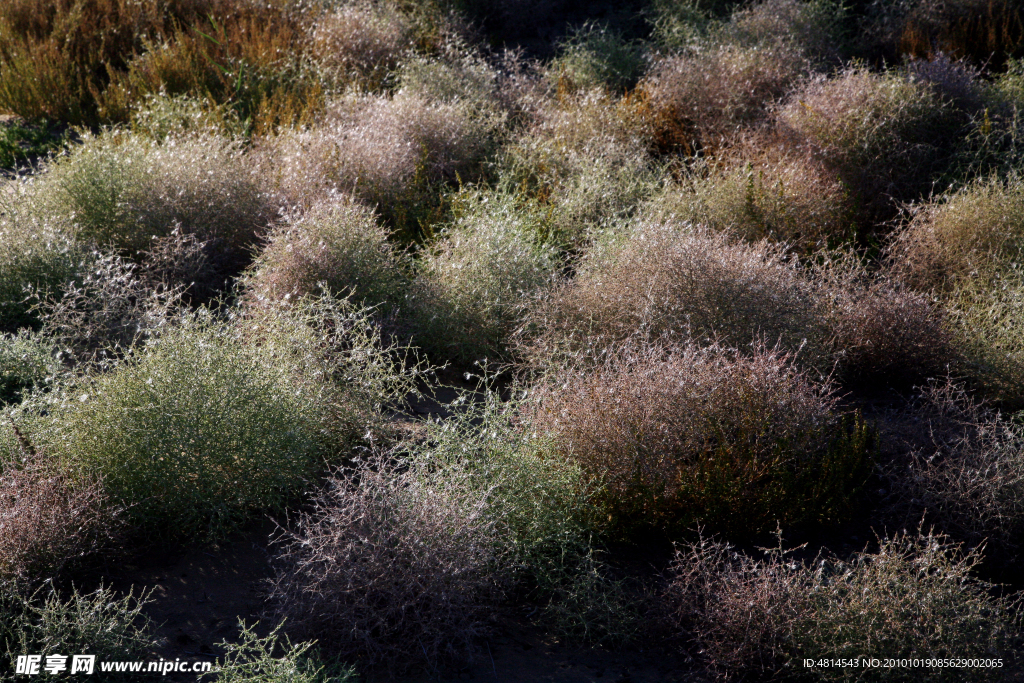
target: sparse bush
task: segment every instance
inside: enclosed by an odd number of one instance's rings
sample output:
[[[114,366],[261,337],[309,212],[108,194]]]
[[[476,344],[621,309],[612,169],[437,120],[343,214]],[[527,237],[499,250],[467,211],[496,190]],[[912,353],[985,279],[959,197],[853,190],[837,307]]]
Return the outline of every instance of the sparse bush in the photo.
[[[194,136],[239,137],[245,133],[244,126],[235,112],[225,105],[219,105],[207,99],[202,99],[194,95],[185,94],[174,96],[161,93],[147,95],[143,101],[136,105],[131,117],[130,127],[133,133],[151,137],[160,143],[169,138]]]
[[[336,83],[352,84],[365,89],[379,89],[386,85],[409,50],[410,29],[404,16],[393,7],[369,0],[344,4],[318,18],[311,30],[309,53],[319,70]]]
[[[98,475],[114,503],[130,507],[127,516],[142,532],[163,536],[194,533],[216,536],[232,529],[256,511],[278,509],[305,484],[328,457],[348,455],[376,425],[382,404],[411,390],[409,375],[398,370],[390,349],[383,348],[367,314],[323,298],[284,310],[269,308],[257,319],[241,319],[235,324],[219,322],[206,311],[183,315],[107,372],[86,376],[23,407],[3,433],[2,448],[8,453],[19,451],[13,424],[76,480]]]
[[[765,45],[746,47],[727,44],[667,57],[653,65],[641,87],[648,100],[650,123],[655,144],[665,151],[682,150],[690,156],[700,150],[714,152],[736,140],[743,129],[765,120],[772,104],[788,92],[808,70],[807,61],[799,52],[786,45]]]
[[[24,587],[37,585],[41,580],[59,575],[62,569],[97,551],[116,536],[120,511],[109,505],[101,483],[94,480],[73,481],[39,453],[25,437],[16,431],[16,436],[21,442],[17,460],[5,459],[0,466],[0,542],[0,585],[12,581]]]
[[[600,365],[565,369],[535,391],[539,394],[535,419],[540,429],[552,432],[562,454],[604,483],[603,505],[623,526],[683,527],[697,523],[742,534],[766,530],[773,525],[838,518],[848,510],[852,497],[867,477],[873,434],[859,418],[840,416],[828,385],[818,386],[781,353],[756,347],[749,357],[717,347],[684,346],[673,350],[636,344],[610,352]]]
[[[78,237],[121,250],[133,257],[152,246],[153,237],[168,236],[174,228],[214,243],[226,270],[236,269],[248,259],[245,250],[255,242],[256,235],[272,218],[271,206],[261,193],[245,156],[236,142],[228,138],[203,135],[167,138],[162,142],[116,129],[86,138],[83,145],[53,167],[39,183],[36,189],[47,216],[70,216]]]
[[[765,0],[736,10],[728,23],[717,32],[717,38],[742,45],[788,45],[799,51],[813,63],[824,66],[836,63],[843,57],[844,47],[843,25],[846,17],[846,8],[842,3],[831,0]]]
[[[468,363],[483,358],[507,355],[508,337],[521,317],[523,302],[551,284],[560,265],[555,250],[542,242],[537,226],[538,212],[517,205],[514,198],[494,193],[463,198],[464,212],[420,258],[418,274],[410,295],[413,331],[416,342],[434,356]]]
[[[39,319],[33,308],[40,300],[58,291],[67,283],[72,281],[88,268],[88,253],[75,242],[60,223],[55,224],[39,220],[27,215],[29,199],[15,195],[15,201],[6,207],[0,202],[4,215],[0,216],[0,330],[12,333],[24,327],[39,327]]]
[[[632,214],[640,203],[655,191],[659,177],[648,154],[649,140],[642,112],[629,97],[616,101],[603,91],[593,90],[550,100],[544,99],[537,104],[532,125],[507,147],[499,163],[499,185],[508,193],[520,193],[546,210],[549,240],[561,248],[571,251],[581,249],[592,237],[594,232],[607,227]]]
[[[151,631],[151,623],[142,611],[153,592],[141,592],[137,598],[132,591],[122,597],[117,597],[113,590],[102,586],[89,594],[73,589],[69,595],[63,597],[51,586],[31,594],[8,594],[0,596],[5,618],[0,626],[0,644],[11,659],[21,654],[56,653],[93,654],[101,661],[110,659],[123,660],[137,659],[155,644]]]
[[[906,227],[895,239],[891,251],[898,270],[909,283],[922,290],[948,291],[959,284],[975,279],[987,282],[1001,274],[1008,274],[1020,260],[1024,246],[1024,180],[1015,175],[1006,179],[992,178],[977,181],[956,192],[919,207]]]
[[[487,630],[487,618],[496,595],[494,564],[494,527],[484,514],[488,494],[469,490],[467,481],[454,474],[438,485],[432,485],[378,461],[334,477],[312,511],[301,515],[295,530],[280,537],[279,570],[271,597],[291,628],[302,634],[320,634],[323,646],[343,657],[358,656],[364,661],[398,669],[422,662],[433,666],[445,659],[465,657],[471,652],[474,640]]]
[[[780,549],[767,551],[762,560],[738,553],[725,543],[703,540],[678,548],[667,597],[679,629],[693,639],[709,669],[723,678],[756,678],[766,675],[803,675],[798,663],[802,658],[835,657],[854,659],[879,651],[892,658],[1004,658],[1005,665],[1012,668],[1020,636],[1019,601],[1011,597],[993,597],[990,586],[971,575],[980,558],[976,553],[964,553],[944,536],[920,533],[880,539],[878,551],[857,553],[850,561],[820,556],[813,565],[794,560]],[[966,675],[978,680],[1002,680],[1006,673],[990,667],[965,670],[912,668],[890,670],[869,668],[820,669],[807,675],[826,680],[871,681],[963,680]]]
[[[316,641],[294,644],[285,637],[283,644],[279,633],[284,624],[279,624],[264,638],[260,638],[240,620],[241,642],[224,642],[225,658],[218,661],[215,680],[219,683],[348,683],[355,680],[355,667],[345,667],[339,671],[329,671],[317,662],[313,650]]]
[[[834,175],[819,163],[806,157],[792,156],[776,158],[767,154],[754,157],[751,161],[707,168],[686,178],[680,186],[669,188],[653,201],[647,212],[708,227],[716,232],[728,232],[753,243],[765,238],[784,243],[794,251],[805,252],[848,241],[855,235],[853,210],[847,191]]]
[[[898,73],[875,74],[864,69],[851,67],[832,78],[820,77],[813,79],[790,97],[788,103],[778,111],[778,123],[795,147],[810,153],[835,170],[862,206],[866,218],[876,220],[891,217],[893,210],[892,202],[911,200],[926,192],[935,176],[944,169],[950,155],[939,143],[945,139],[957,137],[966,121],[953,106],[928,85],[910,80]]]
[[[407,259],[388,242],[388,233],[378,224],[375,212],[347,197],[339,197],[313,206],[303,214],[275,229],[269,236],[267,245],[252,267],[249,285],[254,296],[274,299],[299,298],[308,294],[319,294],[322,286],[328,291],[345,295],[362,305],[372,306],[380,305],[385,313],[401,304],[410,274]]]
[[[926,519],[928,523],[972,547],[986,549],[986,563],[1004,568],[1015,565],[1024,536],[1024,460],[1021,456],[1024,434],[1018,421],[982,406],[960,387],[948,381],[930,384],[906,409],[927,432],[927,437],[906,457],[894,461],[885,471],[890,491],[889,514],[898,520]]]
[[[0,334],[0,403],[18,403],[27,392],[44,384],[60,371],[60,363],[57,359],[56,345],[46,338],[23,329],[18,334]]]
[[[95,361],[110,356],[122,356],[138,342],[145,340],[165,324],[180,301],[180,292],[173,289],[161,292],[154,291],[143,280],[136,265],[115,254],[93,253],[90,270],[77,281],[67,283],[60,291],[39,303],[38,308],[43,334],[57,344],[70,360],[85,362]]]
[[[642,75],[645,65],[643,55],[639,46],[626,40],[617,32],[606,26],[588,23],[580,28],[562,44],[559,55],[550,66],[550,74],[563,87],[586,90],[602,87],[612,92],[620,92],[632,88]]]
[[[492,122],[489,118],[476,116],[473,108],[459,103],[431,102],[418,95],[400,93],[393,98],[366,95],[348,96],[333,103],[322,121],[310,129],[286,132],[266,141],[262,149],[264,175],[268,184],[284,204],[304,208],[325,198],[330,192],[350,193],[377,208],[389,226],[406,239],[419,235],[423,221],[430,222],[435,199],[430,192],[447,182],[472,179],[488,148]]]
[[[519,335],[532,362],[541,365],[556,361],[560,355],[599,355],[603,349],[639,334],[655,338],[665,335],[713,341],[742,349],[759,340],[797,354],[801,363],[827,372],[831,355],[829,323],[813,282],[795,261],[786,257],[781,247],[763,241],[753,245],[731,242],[729,237],[682,224],[645,219],[593,249],[579,265],[576,277],[555,289],[551,295],[537,305]]]

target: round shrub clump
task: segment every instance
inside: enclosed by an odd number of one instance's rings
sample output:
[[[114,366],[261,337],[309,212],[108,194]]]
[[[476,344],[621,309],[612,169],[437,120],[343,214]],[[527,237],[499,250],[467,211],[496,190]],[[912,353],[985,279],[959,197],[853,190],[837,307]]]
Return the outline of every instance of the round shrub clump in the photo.
[[[701,525],[743,534],[807,520],[836,519],[847,511],[853,494],[866,480],[873,436],[861,420],[840,415],[828,385],[817,385],[779,352],[756,347],[748,357],[716,346],[701,348],[692,345],[667,349],[635,344],[608,354],[603,363],[566,370],[535,389],[537,405],[534,417],[538,430],[551,433],[565,456],[604,484],[604,505],[621,524],[666,527]]]
[[[257,297],[274,299],[297,298],[310,294],[320,294],[322,289],[341,295],[351,295],[352,300],[368,306],[380,305],[392,309],[401,302],[409,275],[409,265],[401,252],[394,249],[388,240],[388,234],[380,225],[373,210],[348,198],[339,197],[318,204],[300,216],[278,227],[270,233],[267,245],[252,267],[248,281],[251,290]]]

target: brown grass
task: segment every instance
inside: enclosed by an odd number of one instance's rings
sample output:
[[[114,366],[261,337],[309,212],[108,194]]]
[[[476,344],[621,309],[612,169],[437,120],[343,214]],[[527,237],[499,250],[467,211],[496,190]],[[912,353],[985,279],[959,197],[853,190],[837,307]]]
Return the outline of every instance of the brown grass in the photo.
[[[757,347],[747,356],[715,346],[668,348],[634,345],[610,352],[601,364],[564,370],[534,391],[538,402],[534,419],[539,429],[553,433],[564,456],[577,463],[604,484],[604,504],[624,525],[683,526],[699,523],[742,535],[808,519],[832,519],[843,514],[852,494],[863,482],[871,438],[862,424],[846,422],[834,412],[837,404],[828,385],[816,385],[807,374],[796,369],[787,355]]]
[[[4,435],[18,440],[22,459],[19,463],[7,462],[0,467],[0,579],[10,579],[31,584],[56,575],[64,568],[95,552],[117,534],[119,523],[119,511],[109,503],[100,482],[90,480],[73,481],[45,458],[12,423]]]
[[[415,473],[398,471],[379,460],[333,478],[311,512],[302,514],[293,531],[280,534],[279,571],[273,585],[272,599],[279,613],[296,633],[317,637],[323,647],[343,658],[359,656],[364,663],[402,670],[412,665],[435,665],[450,659],[462,659],[472,652],[475,638],[485,633],[495,591],[493,569],[493,527],[484,514],[487,493],[471,493],[457,477],[440,488],[417,480]]]
[[[600,354],[602,349],[640,334],[655,338],[665,335],[714,341],[744,349],[759,340],[797,354],[801,363],[827,371],[830,364],[830,331],[813,283],[795,261],[787,257],[782,247],[766,241],[750,244],[736,243],[727,236],[684,224],[646,219],[592,250],[579,266],[576,277],[557,288],[552,295],[538,305],[521,335],[527,356],[542,366],[563,354]]]

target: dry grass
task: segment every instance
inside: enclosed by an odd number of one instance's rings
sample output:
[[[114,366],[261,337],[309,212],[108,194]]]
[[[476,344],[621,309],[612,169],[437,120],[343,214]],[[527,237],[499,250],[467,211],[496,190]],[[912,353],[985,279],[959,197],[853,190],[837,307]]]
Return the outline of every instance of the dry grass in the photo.
[[[855,235],[856,226],[849,194],[836,176],[819,162],[806,156],[779,154],[770,149],[737,155],[713,166],[693,170],[679,185],[671,187],[654,200],[647,210],[651,213],[706,226],[716,232],[727,232],[753,243],[766,238],[785,244],[794,251],[805,253],[850,241]]]
[[[15,427],[13,433],[19,441],[20,457],[17,462],[4,462],[0,468],[0,581],[13,580],[28,586],[59,575],[62,569],[96,552],[116,536],[120,522],[120,511],[111,505],[100,481],[92,480],[74,481],[56,467]]]
[[[994,177],[977,181],[955,192],[918,207],[902,232],[896,237],[890,250],[898,271],[910,284],[924,291],[934,290],[943,291],[974,279],[990,281],[993,277],[1011,272],[1020,260],[1024,246],[1024,180],[1015,175],[1005,179]]]
[[[787,93],[808,71],[808,62],[799,52],[786,45],[765,45],[745,48],[728,44],[665,58],[655,64],[640,87],[648,100],[649,120],[656,146],[665,151],[681,150],[690,155],[699,150],[714,153],[737,139],[743,129],[765,121],[772,104]]]
[[[729,237],[684,224],[645,219],[593,249],[579,265],[576,277],[558,287],[547,299],[539,303],[520,334],[528,357],[541,366],[564,354],[596,355],[606,347],[639,334],[655,338],[664,335],[710,341],[745,349],[757,340],[799,355],[800,363],[826,371],[831,364],[830,329],[814,284],[795,260],[788,258],[781,247],[764,241],[752,245],[733,242]]]
[[[993,597],[991,586],[975,578],[971,572],[981,559],[974,553],[965,554],[942,535],[918,533],[879,539],[878,551],[859,553],[849,560],[820,556],[811,564],[793,559],[781,549],[768,550],[761,559],[738,553],[725,543],[703,540],[678,548],[673,569],[675,575],[667,594],[677,627],[692,640],[711,673],[725,680],[753,679],[799,671],[801,658],[1003,658],[1005,667],[1013,667],[1020,636],[1020,607],[1016,599]],[[1004,680],[1005,668],[949,669],[905,668],[894,669],[837,667],[816,672],[824,680],[861,681]]]
[[[779,126],[794,147],[810,153],[835,170],[861,205],[866,219],[877,220],[892,217],[894,200],[911,200],[928,191],[930,183],[948,160],[948,153],[939,142],[956,134],[965,122],[958,112],[932,88],[893,72],[876,74],[861,68],[851,67],[831,78],[821,77],[813,79],[793,94],[777,114]]]
[[[566,369],[534,390],[538,403],[534,419],[539,430],[552,433],[563,454],[604,484],[603,504],[623,526],[683,527],[698,523],[740,534],[762,531],[779,524],[839,518],[845,512],[852,495],[865,480],[872,436],[862,423],[839,417],[829,385],[818,385],[783,354],[756,346],[748,356],[717,347],[684,346],[668,349],[635,344],[611,352],[599,365]]]
[[[297,633],[316,636],[325,648],[343,658],[358,656],[367,664],[382,664],[399,672],[413,664],[435,665],[471,654],[475,638],[485,633],[496,592],[493,524],[484,513],[488,497],[454,475],[438,486],[418,480],[415,473],[397,470],[382,461],[373,461],[348,472],[339,473],[330,481],[311,512],[301,514],[294,529],[279,536],[278,574],[273,584],[272,601]]]
[[[258,298],[283,299],[300,298],[308,294],[319,294],[325,291],[348,297],[362,305],[393,309],[401,303],[411,273],[407,257],[389,243],[388,234],[380,225],[373,211],[347,197],[342,196],[315,205],[303,214],[273,230],[267,239],[268,243],[253,265],[247,283],[252,295]]]
[[[417,236],[436,211],[434,195],[439,185],[474,178],[489,147],[493,123],[488,117],[477,116],[473,108],[457,103],[431,102],[418,95],[400,93],[393,98],[369,95],[347,96],[333,102],[322,119],[310,129],[292,130],[266,140],[260,150],[265,181],[283,204],[304,209],[333,192],[349,193],[376,207],[388,225],[406,239]]]

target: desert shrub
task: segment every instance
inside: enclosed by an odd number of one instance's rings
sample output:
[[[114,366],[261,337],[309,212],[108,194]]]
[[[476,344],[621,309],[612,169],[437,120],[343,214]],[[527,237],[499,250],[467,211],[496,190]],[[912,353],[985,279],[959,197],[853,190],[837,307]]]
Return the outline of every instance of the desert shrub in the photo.
[[[432,356],[466,362],[507,354],[508,337],[520,318],[524,301],[551,284],[560,264],[555,250],[543,242],[537,228],[537,212],[518,205],[514,198],[494,193],[483,193],[462,198],[463,214],[420,256],[417,276],[411,291],[411,315],[415,341]]]
[[[706,168],[693,172],[678,186],[670,187],[654,200],[647,211],[706,226],[717,232],[729,232],[752,243],[766,238],[787,244],[793,250],[806,253],[825,246],[851,240],[855,230],[852,207],[847,192],[837,178],[819,163],[805,157],[785,156],[778,158],[766,153],[744,163],[735,162]]]
[[[399,75],[400,89],[404,92],[438,102],[464,102],[482,111],[496,106],[499,74],[483,57],[459,42],[444,45],[445,49],[440,57],[410,59],[403,63]]]
[[[313,649],[315,641],[294,644],[286,638],[282,639],[280,633],[283,623],[274,628],[266,637],[260,638],[240,620],[241,642],[224,642],[225,657],[217,663],[215,680],[219,683],[347,683],[355,678],[355,667],[344,667],[339,671],[330,670],[317,662]]]
[[[409,50],[410,30],[405,17],[393,7],[369,1],[344,4],[320,16],[312,27],[309,52],[318,69],[329,78],[339,83],[353,84],[366,89],[378,89],[386,85]]]
[[[96,253],[91,255],[90,269],[77,280],[65,284],[60,290],[40,301],[37,307],[42,334],[60,349],[66,360],[88,362],[123,355],[137,343],[145,340],[166,323],[176,306],[180,305],[180,291],[172,289],[159,292],[153,290],[141,275],[137,265],[115,254]]]
[[[613,92],[619,92],[633,88],[646,68],[640,46],[627,40],[614,30],[606,26],[587,22],[561,44],[560,53],[549,68],[552,77],[565,87],[587,90],[602,86]]]
[[[835,171],[860,203],[867,218],[876,220],[892,216],[892,200],[910,200],[927,191],[930,183],[948,161],[948,153],[936,142],[957,136],[965,121],[951,104],[926,84],[912,81],[898,73],[875,74],[862,68],[851,67],[832,78],[820,77],[813,79],[793,94],[777,114],[779,124],[794,146],[815,155]]]
[[[1021,316],[1024,312],[1024,287],[1019,271],[986,283],[969,281],[962,284],[945,297],[948,325],[955,346],[964,359],[959,371],[982,395],[1007,409],[1016,410],[1024,407],[1024,349],[1021,344]]]
[[[55,344],[49,339],[22,328],[17,334],[0,334],[0,403],[15,403],[20,401],[25,394],[35,388],[41,388],[50,379],[60,371],[61,365],[57,357],[58,352]]]
[[[845,250],[819,252],[817,261],[811,269],[812,277],[826,303],[832,339],[833,356],[839,378],[845,385],[868,389],[884,387],[906,389],[932,378],[946,375],[960,366],[962,356],[948,326],[948,318],[941,304],[907,286],[888,269],[872,269],[855,253]]]
[[[889,514],[896,520],[925,519],[943,532],[971,547],[984,548],[986,564],[992,567],[1011,567],[1018,561],[1020,544],[1024,538],[1024,464],[1021,460],[1021,446],[1024,434],[1018,421],[981,405],[964,391],[962,386],[947,381],[930,383],[907,408],[927,432],[908,456],[898,459],[884,469],[889,491]]]
[[[605,483],[604,506],[624,526],[684,527],[696,523],[743,534],[762,531],[778,523],[835,519],[845,514],[855,493],[866,479],[874,435],[858,417],[839,415],[829,385],[817,385],[806,373],[796,369],[786,355],[756,346],[748,356],[716,346],[701,348],[692,345],[669,349],[635,344],[611,351],[600,365],[566,369],[536,390],[540,394],[535,419],[541,429],[552,432],[562,454]]]
[[[278,509],[302,487],[328,457],[348,455],[376,425],[383,402],[404,396],[412,387],[389,349],[382,344],[366,313],[326,298],[287,309],[266,309],[259,318],[222,323],[205,310],[179,316],[156,336],[105,372],[92,374],[23,406],[3,432],[2,447],[7,453],[18,452],[15,425],[75,479],[98,475],[113,502],[130,507],[127,516],[140,532],[166,536],[193,533],[217,536],[244,521],[252,512]]]
[[[575,278],[562,284],[535,306],[518,336],[526,346],[524,353],[539,365],[555,362],[560,355],[599,355],[604,348],[640,334],[655,338],[665,335],[714,341],[744,349],[757,339],[799,355],[800,363],[824,370],[830,363],[829,323],[814,283],[795,261],[785,256],[782,248],[764,241],[751,245],[733,242],[726,236],[676,222],[643,219],[595,247],[579,264]]]
[[[132,591],[120,597],[111,589],[102,586],[89,594],[75,589],[63,596],[50,586],[32,594],[8,593],[0,597],[5,618],[0,626],[0,645],[12,661],[20,654],[58,653],[93,654],[100,660],[127,660],[140,658],[147,650],[155,645],[151,623],[143,611],[153,592],[142,592],[136,597]]]
[[[0,201],[4,215],[0,217],[0,331],[14,332],[23,327],[39,327],[39,319],[33,307],[41,299],[60,290],[65,283],[72,281],[89,266],[88,252],[75,241],[60,222],[55,223],[34,218],[29,215],[30,201],[16,194],[16,199],[6,206]]]
[[[472,179],[488,149],[492,122],[490,118],[476,116],[472,107],[455,102],[431,102],[418,95],[400,93],[393,98],[365,95],[345,97],[332,103],[323,119],[310,129],[289,131],[267,140],[261,148],[266,181],[283,203],[304,209],[334,191],[351,194],[377,208],[388,225],[406,239],[417,236],[436,211],[436,188],[444,183]]]
[[[701,150],[716,151],[738,137],[741,130],[765,120],[772,104],[788,92],[808,70],[806,59],[797,51],[786,45],[761,45],[750,47],[726,44],[666,57],[653,65],[641,88],[648,101],[650,124],[655,144],[664,151],[681,150],[689,155]]]
[[[464,657],[470,652],[475,638],[485,632],[495,596],[493,525],[482,513],[487,501],[486,492],[467,491],[467,484],[455,475],[435,487],[379,461],[348,472],[337,473],[310,512],[302,514],[294,530],[279,537],[278,571],[272,595],[275,605],[296,633],[320,635],[323,646],[342,657],[359,656],[364,662],[397,668],[424,663],[434,665],[446,659]]]
[[[193,94],[171,95],[161,93],[147,95],[142,101],[136,104],[131,115],[130,128],[134,134],[152,137],[160,143],[169,138],[208,135],[234,137],[242,136],[246,131],[236,112],[225,105],[216,103]]]
[[[407,286],[409,265],[404,256],[389,243],[387,233],[379,224],[372,210],[346,197],[339,197],[313,206],[303,214],[275,229],[268,237],[268,243],[252,267],[248,282],[253,295],[275,299],[288,298],[320,293],[321,285],[328,291],[347,295],[360,304],[393,309],[401,303]]]
[[[88,138],[73,153],[52,167],[36,188],[47,215],[71,217],[78,237],[118,249],[133,257],[152,245],[153,236],[168,236],[177,226],[181,231],[214,242],[226,268],[237,268],[248,259],[245,251],[272,216],[271,206],[261,193],[245,156],[236,142],[228,138],[203,135],[191,137],[169,137],[162,142],[116,129]]]
[[[15,582],[23,586],[37,585],[40,580],[58,575],[63,569],[96,552],[116,536],[120,512],[110,505],[100,482],[94,480],[74,481],[37,452],[29,441],[19,434],[21,451],[17,460],[5,460],[0,466],[0,517],[4,520],[0,527],[0,582]]]
[[[35,124],[29,124],[23,121],[8,121],[0,124],[0,169],[11,170],[30,167],[42,159],[61,150],[68,142],[70,135],[59,126],[44,119]]]
[[[600,89],[564,95],[552,99],[542,98],[535,104],[531,123],[505,150],[499,162],[499,186],[508,192],[520,193],[547,210],[550,239],[563,249],[578,250],[588,242],[594,232],[632,214],[640,203],[656,190],[659,174],[648,153],[649,140],[641,109],[629,98],[616,100]]]
[[[838,62],[844,54],[844,25],[847,9],[843,4],[832,0],[766,0],[747,6],[742,6],[734,12],[728,23],[717,32],[716,38],[742,45],[790,45],[816,65],[827,66]]]
[[[1024,241],[1024,180],[1015,175],[1005,179],[995,177],[976,181],[959,190],[918,207],[907,225],[894,241],[891,251],[898,270],[907,281],[919,289],[946,291],[960,283],[976,278],[986,281],[999,274],[1009,272],[1020,259]]]
[[[906,668],[902,669],[854,668],[819,669],[809,673],[800,670],[800,658],[837,657],[852,659],[881,653],[891,658],[1003,658],[1010,667],[1020,634],[1019,602],[1014,597],[994,597],[989,586],[971,574],[981,558],[975,553],[964,553],[945,536],[921,532],[880,539],[877,552],[860,552],[848,560],[820,556],[812,565],[794,559],[781,549],[767,551],[761,560],[736,552],[726,543],[704,540],[678,547],[667,597],[679,629],[693,640],[709,670],[723,678],[757,678],[767,675],[803,675],[829,680],[960,680],[969,675],[981,680],[1001,680],[1005,674],[991,667],[955,672],[950,669]]]

